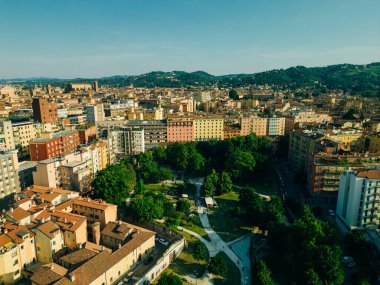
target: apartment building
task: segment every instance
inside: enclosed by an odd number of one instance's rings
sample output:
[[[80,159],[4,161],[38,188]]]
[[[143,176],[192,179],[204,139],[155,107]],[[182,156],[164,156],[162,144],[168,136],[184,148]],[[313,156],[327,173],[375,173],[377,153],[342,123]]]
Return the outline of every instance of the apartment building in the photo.
[[[32,140],[37,138],[42,129],[42,127],[37,125],[37,124],[30,122],[20,122],[22,123],[18,123],[12,124],[13,135],[14,143],[19,152],[18,155],[22,158],[28,157],[30,152],[29,148],[29,144]]]
[[[83,147],[78,151],[72,152],[58,157],[37,162],[36,169],[33,173],[33,178],[34,184],[50,187],[62,187],[66,189],[71,189],[82,192],[87,192],[90,188],[91,181],[99,170],[103,169],[110,163],[108,155],[108,144],[104,141],[99,141],[99,142]]]
[[[13,131],[12,125],[11,121],[1,121],[0,124],[0,150],[12,150],[16,148]]]
[[[0,152],[0,164],[1,168],[0,173],[0,199],[13,193],[16,193],[20,191],[20,186],[18,174],[18,170],[19,166],[18,162],[17,151],[13,150],[13,151]]]
[[[250,134],[251,134],[252,130],[252,122],[251,117],[241,117],[240,120],[240,124],[241,134],[242,136],[246,136]]]
[[[104,169],[108,165],[110,164],[108,160],[108,146],[107,142],[103,140],[81,148],[82,160],[84,160],[88,162],[90,169],[92,177],[94,178],[96,173],[100,170]]]
[[[380,170],[375,169],[373,170],[351,170],[343,173],[340,178],[338,197],[336,212],[338,216],[345,224],[350,229],[380,229]]]
[[[36,220],[37,222],[46,221],[53,221],[55,225],[59,227],[62,232],[65,248],[73,249],[86,242],[87,242],[87,221],[86,217],[68,212],[54,210],[46,210],[41,213]]]
[[[227,139],[240,136],[241,135],[241,131],[240,127],[236,126],[231,126],[225,125],[224,128],[224,139]]]
[[[167,125],[165,120],[148,120],[150,121],[144,120],[145,121],[137,120],[128,120],[130,121],[126,121],[125,126],[133,128],[143,128],[144,130],[144,137],[145,149],[148,149],[159,146],[159,145],[167,142]]]
[[[144,129],[140,127],[120,127],[118,128],[114,128],[110,130],[108,136],[111,137],[113,150],[116,156],[121,157],[129,155],[137,155],[145,151]]]
[[[85,106],[85,111],[87,115],[87,123],[91,125],[95,125],[97,121],[104,121],[105,118],[104,107],[102,103],[94,105],[89,105]]]
[[[79,134],[77,130],[72,131],[64,131],[53,133],[47,138],[43,138],[35,139],[30,142],[30,152],[31,160],[38,161],[52,158],[66,154],[73,151],[77,149],[80,143],[79,140]]]
[[[49,263],[53,262],[53,257],[55,253],[64,248],[65,245],[63,232],[57,224],[51,220],[45,221],[43,218],[32,230],[35,235],[36,256],[38,261],[43,264]]]
[[[332,117],[329,114],[317,113],[314,111],[310,110],[306,110],[304,111],[300,111],[296,113],[292,116],[294,119],[294,123],[297,124],[324,124],[328,123],[332,121]]]
[[[88,127],[83,127],[78,128],[79,138],[81,144],[87,144],[96,141],[97,137],[97,130],[96,126],[92,126]]]
[[[39,122],[43,124],[50,123],[57,123],[58,121],[58,117],[57,104],[52,102],[49,102],[47,98],[33,98],[32,106],[33,110],[33,115],[34,121]]]
[[[0,283],[5,284],[12,284],[21,278],[21,272],[24,267],[32,264],[36,261],[35,240],[35,235],[25,226],[18,226],[14,226],[9,228],[5,228],[0,236]]]
[[[307,172],[308,190],[311,192],[327,191],[328,192],[336,192],[339,190],[340,174],[359,167],[363,169],[371,169],[380,166],[380,153],[374,154],[357,153],[343,154],[335,154],[320,152],[314,155],[312,162],[310,162],[310,168]]]
[[[267,132],[268,136],[280,136],[284,135],[285,131],[285,118],[273,117],[269,118],[268,119],[268,130]]]
[[[145,121],[154,120],[163,120],[163,118],[164,112],[162,108],[153,108],[155,109],[150,109],[144,110],[143,114],[143,118]]]
[[[194,117],[194,140],[196,141],[211,140],[223,140],[224,136],[223,129],[224,131],[224,120],[222,117],[202,116],[201,116]]]
[[[193,117],[181,116],[169,116],[167,122],[167,142],[183,142],[194,141],[194,121]]]
[[[289,145],[288,160],[290,167],[296,171],[303,169],[305,173],[308,168],[308,163],[312,158],[313,153],[314,155],[316,144],[319,139],[323,138],[323,134],[316,133],[308,130],[300,129],[294,129],[290,134],[289,141]]]
[[[87,217],[88,225],[96,222],[100,223],[101,230],[109,222],[114,222],[117,218],[117,206],[106,202],[101,200],[94,200],[87,198],[78,197],[65,202],[55,207],[55,209],[60,211],[64,211],[76,214]]]
[[[61,181],[60,186],[66,189],[71,189],[85,193],[91,190],[91,183],[93,178],[90,167],[88,161],[82,160],[78,161],[73,161],[60,166]]]
[[[252,117],[251,120],[251,133],[253,133],[257,135],[258,136],[266,136],[268,133],[268,118]]]

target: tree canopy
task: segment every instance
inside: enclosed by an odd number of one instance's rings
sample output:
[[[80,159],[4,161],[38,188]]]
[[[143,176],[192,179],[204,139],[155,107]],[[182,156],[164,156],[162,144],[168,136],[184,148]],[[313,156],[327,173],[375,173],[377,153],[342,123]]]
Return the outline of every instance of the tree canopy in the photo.
[[[238,92],[234,89],[231,89],[229,92],[229,98],[233,99],[234,100],[238,100],[239,98]]]
[[[150,222],[155,219],[159,219],[163,217],[164,211],[164,198],[161,198],[152,194],[135,199],[132,200],[130,206],[130,211],[131,217],[135,220],[142,222]]]
[[[157,285],[182,285],[183,283],[180,277],[177,275],[173,273],[163,272],[160,277],[157,283]]]
[[[260,260],[256,261],[253,267],[252,275],[253,279],[253,284],[258,285],[272,285],[273,283],[272,277],[271,276],[271,272],[264,261],[263,260]]]
[[[119,204],[125,200],[129,195],[133,189],[136,182],[136,175],[133,166],[125,161],[121,161],[120,163],[116,164],[110,165],[104,169],[97,172],[96,176],[92,184],[95,195],[107,201],[107,202]]]

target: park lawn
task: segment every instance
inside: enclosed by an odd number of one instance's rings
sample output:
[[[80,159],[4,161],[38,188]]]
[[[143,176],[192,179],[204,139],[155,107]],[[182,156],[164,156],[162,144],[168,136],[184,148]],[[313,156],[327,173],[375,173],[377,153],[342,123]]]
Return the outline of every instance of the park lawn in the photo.
[[[154,192],[163,191],[168,191],[171,187],[170,185],[161,183],[156,183],[158,184],[145,184],[144,187],[146,190],[151,191],[156,191]]]
[[[170,270],[177,274],[181,276],[189,276],[194,277],[194,271],[195,271],[202,275],[205,271],[207,267],[208,261],[206,260],[198,260],[194,259],[191,252],[190,252],[188,247],[185,247],[182,252],[176,260],[169,266],[169,270]],[[198,239],[185,232],[180,232],[180,234],[184,236],[188,244],[189,243],[200,242]]]
[[[211,240],[205,231],[201,223],[198,213],[196,213],[184,223],[183,223],[180,225],[187,229],[197,233],[205,239],[209,241]]]
[[[210,224],[222,239],[226,242],[232,241],[243,235],[248,233],[252,229],[246,225],[244,223],[242,219],[236,215],[233,214],[238,206],[238,194],[234,191],[220,196],[213,197],[218,206],[208,210],[208,216]]]
[[[217,254],[223,257],[223,258],[227,264],[227,272],[223,275],[225,276],[215,276],[211,279],[215,285],[221,285],[240,284],[241,282],[241,277],[240,272],[238,268],[229,258],[224,252],[221,252]]]

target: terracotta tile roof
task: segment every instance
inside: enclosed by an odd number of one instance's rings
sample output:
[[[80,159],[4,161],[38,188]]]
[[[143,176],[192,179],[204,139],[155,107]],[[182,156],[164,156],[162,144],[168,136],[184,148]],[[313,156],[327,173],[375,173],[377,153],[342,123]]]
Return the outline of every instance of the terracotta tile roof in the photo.
[[[33,215],[35,215],[35,214],[43,211],[52,205],[47,203],[43,203],[32,207],[28,209],[28,212]]]
[[[60,258],[60,260],[72,265],[77,265],[86,261],[96,256],[98,253],[89,249],[85,248],[83,248],[64,256]]]
[[[5,214],[8,216],[12,218],[17,221],[19,221],[31,215],[29,213],[23,209],[19,207],[12,210],[14,211],[9,211]]]
[[[54,193],[46,193],[42,194],[35,198],[38,200],[44,201],[48,201],[50,202],[59,197],[61,194],[57,192],[52,192]]]
[[[44,210],[36,219],[36,220],[40,220],[44,219],[46,220],[50,219],[51,220],[62,229],[67,230],[74,231],[78,229],[81,225],[86,222],[86,218],[83,216],[71,213],[60,211]]]
[[[123,246],[111,254],[108,250],[104,250],[96,256],[81,266],[70,273],[69,276],[74,276],[74,280],[71,281],[68,276],[58,281],[56,284],[63,285],[70,284],[85,285],[89,284],[95,280],[109,269],[119,262],[125,257],[133,252],[133,250],[137,248],[143,244],[149,239],[153,237],[156,233],[146,230],[137,232],[131,240]]]
[[[105,249],[102,245],[100,245],[90,242],[89,243],[88,241],[83,244],[83,247],[96,253],[102,252],[101,251]],[[105,250],[109,250],[107,251],[112,252],[112,250],[107,248],[106,247]]]
[[[8,236],[4,234],[2,235],[0,235],[0,247],[2,247],[6,244],[12,242],[12,239]]]
[[[63,210],[68,207],[72,207],[73,205],[73,200],[68,200],[60,204],[55,207],[56,210]]]
[[[68,278],[71,278],[67,276],[57,282],[56,284],[74,284],[81,285],[79,284],[87,285],[98,278],[100,276],[110,267],[110,263],[111,253],[107,251],[103,251],[97,255],[81,266],[70,273],[69,276],[74,276],[74,280],[72,281]]]
[[[30,201],[34,201],[33,200],[29,198],[25,198],[23,199],[18,200],[15,202],[19,205],[26,203]]]
[[[41,266],[37,271],[30,279],[33,283],[33,284],[44,285],[54,284],[54,283],[62,278],[62,276],[66,274],[67,270],[57,264],[53,264],[53,267],[50,265]]]
[[[37,185],[33,185],[29,187],[26,189],[35,193],[47,193],[54,192],[62,194],[67,194],[65,195],[73,194],[77,193],[79,196],[79,193],[75,191],[71,190],[67,190],[59,188],[54,188],[46,186]]]
[[[121,222],[120,224],[116,222],[109,222],[102,231],[101,234],[104,235],[124,241],[123,240],[132,232],[133,228],[129,225],[125,223]]]
[[[380,179],[380,170],[369,170],[365,171],[361,171],[357,172],[357,177],[364,177],[368,179]]]
[[[53,221],[48,221],[38,226],[37,227],[38,230],[43,233],[50,238],[54,238],[56,234],[60,229]]]
[[[109,207],[117,207],[116,205],[108,203],[104,201],[90,200],[92,199],[84,198],[74,198],[76,199],[72,199],[74,205],[84,206],[86,207],[98,209],[103,210],[107,209]]]
[[[19,244],[21,244],[25,241],[23,238],[23,236],[27,234],[30,236],[34,236],[35,234],[29,230],[30,229],[25,226],[19,226],[6,234],[15,242]]]

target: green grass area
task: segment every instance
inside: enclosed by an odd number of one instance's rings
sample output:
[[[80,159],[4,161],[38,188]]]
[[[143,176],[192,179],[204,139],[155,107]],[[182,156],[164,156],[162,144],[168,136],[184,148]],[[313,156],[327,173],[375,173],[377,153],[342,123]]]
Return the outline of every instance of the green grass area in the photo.
[[[241,236],[248,233],[251,229],[245,225],[241,218],[234,214],[238,205],[238,192],[231,192],[214,198],[218,206],[208,210],[208,215],[209,221],[214,230],[218,233],[221,238],[226,242],[232,241]]]
[[[181,276],[189,276],[193,277],[195,271],[202,275],[205,271],[207,267],[208,260],[197,260],[193,258],[191,251],[190,253],[189,247],[185,247],[179,257],[170,265],[168,269]],[[195,243],[200,243],[200,241],[186,232],[180,232],[180,234],[184,236],[188,244]]]
[[[217,254],[219,255],[224,259],[227,264],[228,271],[223,275],[225,276],[217,276],[211,279],[215,285],[221,285],[240,284],[241,282],[241,278],[239,269],[236,266],[228,257],[224,252],[221,252]]]
[[[151,191],[168,191],[171,187],[170,185],[161,183],[156,183],[158,184],[145,184],[144,187],[146,190]]]
[[[202,225],[199,217],[198,214],[194,214],[194,216],[193,216],[186,221],[180,224],[183,226],[183,227],[197,233],[205,239],[209,241],[211,241],[210,240]]]

